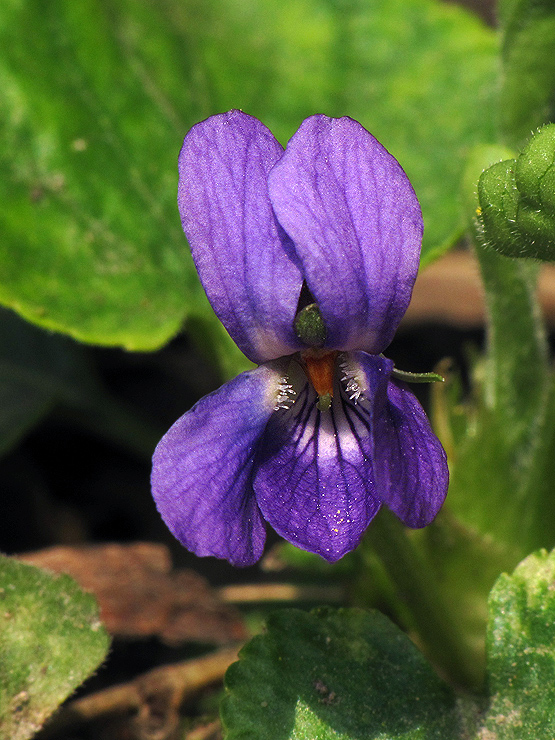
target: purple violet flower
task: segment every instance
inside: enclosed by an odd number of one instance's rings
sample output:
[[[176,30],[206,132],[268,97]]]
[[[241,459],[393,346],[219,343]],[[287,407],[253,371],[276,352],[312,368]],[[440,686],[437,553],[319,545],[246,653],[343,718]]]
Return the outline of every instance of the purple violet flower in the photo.
[[[201,556],[212,555],[242,566],[251,565],[263,555],[267,521],[285,540],[334,562],[356,547],[369,523],[384,503],[409,527],[420,528],[431,522],[444,501],[448,483],[446,456],[415,396],[394,375],[393,362],[382,356],[408,306],[418,267],[423,224],[417,197],[399,163],[358,123],[347,117],[335,119],[318,114],[305,120],[284,150],[262,122],[236,109],[196,124],[186,136],[179,158],[178,207],[198,272],[212,307],[238,346],[259,367],[243,373],[200,401],[171,427],[159,444],[153,457],[152,490],[158,509],[171,531],[186,547]]]

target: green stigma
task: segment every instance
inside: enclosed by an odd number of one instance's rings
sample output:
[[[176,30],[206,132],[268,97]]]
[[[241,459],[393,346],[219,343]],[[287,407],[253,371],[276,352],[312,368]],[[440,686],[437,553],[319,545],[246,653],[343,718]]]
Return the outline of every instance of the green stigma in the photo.
[[[322,347],[326,339],[326,328],[317,303],[311,303],[298,312],[295,318],[294,325],[294,329],[299,339],[309,347]]]
[[[326,393],[318,397],[317,407],[321,411],[327,411],[331,407],[332,401],[332,397],[330,393]]]

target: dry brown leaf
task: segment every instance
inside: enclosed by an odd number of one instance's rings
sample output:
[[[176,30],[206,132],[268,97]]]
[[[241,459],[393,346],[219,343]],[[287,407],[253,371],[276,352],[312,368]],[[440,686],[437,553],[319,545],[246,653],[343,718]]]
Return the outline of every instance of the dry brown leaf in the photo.
[[[55,547],[18,556],[19,559],[54,572],[70,574],[85,590],[93,592],[99,603],[102,621],[112,635],[120,637],[144,637],[156,635],[170,644],[189,641],[223,644],[245,639],[246,632],[238,611],[221,601],[205,580],[192,570],[173,570],[169,553],[165,546],[152,543],[135,543],[130,545],[113,544],[81,547]]]

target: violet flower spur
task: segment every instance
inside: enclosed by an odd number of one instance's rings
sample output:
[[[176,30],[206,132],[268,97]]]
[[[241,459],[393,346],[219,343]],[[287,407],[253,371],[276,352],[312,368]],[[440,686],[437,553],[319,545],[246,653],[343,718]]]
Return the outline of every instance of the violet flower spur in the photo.
[[[235,565],[249,566],[263,555],[266,522],[291,543],[333,562],[354,548],[383,503],[407,525],[416,528],[430,524],[444,501],[449,480],[445,454],[415,396],[394,377],[393,363],[382,356],[408,306],[418,267],[423,224],[418,200],[401,166],[361,125],[349,118],[310,117],[303,122],[285,151],[262,122],[235,109],[196,124],[187,135],[180,154],[178,204],[197,270],[212,306],[238,347],[259,367],[243,373],[203,399],[177,421],[159,443],[153,458],[152,488],[157,507],[172,533],[193,553],[225,558]]]

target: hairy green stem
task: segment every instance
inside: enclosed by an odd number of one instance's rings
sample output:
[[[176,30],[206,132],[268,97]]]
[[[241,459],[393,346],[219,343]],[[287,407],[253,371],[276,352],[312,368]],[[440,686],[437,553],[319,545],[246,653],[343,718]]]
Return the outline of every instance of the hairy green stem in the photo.
[[[379,556],[397,589],[397,595],[409,612],[425,652],[433,663],[455,684],[467,689],[476,690],[482,687],[484,679],[484,667],[483,656],[478,654],[469,647],[455,613],[450,609],[435,577],[410,539],[404,526],[388,510],[383,510],[373,523],[366,542]]]

